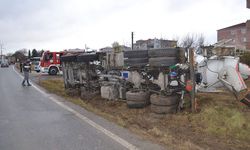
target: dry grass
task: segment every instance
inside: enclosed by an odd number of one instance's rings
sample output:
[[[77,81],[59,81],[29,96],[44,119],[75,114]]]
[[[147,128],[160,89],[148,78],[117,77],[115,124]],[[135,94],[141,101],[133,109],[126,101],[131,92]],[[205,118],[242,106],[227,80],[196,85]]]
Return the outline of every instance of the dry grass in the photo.
[[[248,108],[239,104],[229,93],[212,94],[199,94],[198,97],[199,106],[201,110],[199,113],[192,114],[187,111],[174,115],[168,115],[161,119],[156,119],[151,116],[149,108],[139,109],[127,109],[125,102],[109,101],[104,100],[99,97],[85,102],[77,97],[69,97],[65,92],[62,80],[42,80],[41,85],[49,91],[64,97],[68,100],[111,121],[115,122],[119,125],[127,128],[134,132],[143,136],[143,137],[168,146],[168,148],[185,150],[194,149],[250,149],[249,141],[250,129],[249,123],[250,119],[249,117],[250,113]]]
[[[250,142],[250,123],[249,125],[250,119],[250,111],[247,106],[242,104],[233,97],[230,93],[225,92],[223,93],[202,93],[198,95],[199,103],[200,103],[201,111],[198,113],[190,116],[191,124],[195,127],[195,131],[203,134],[207,134],[209,136],[215,137],[219,141],[223,142],[222,144],[226,145],[232,149],[249,149],[250,147],[249,140]]]
[[[108,113],[106,113],[98,109],[97,109],[92,105],[86,101],[81,100],[79,97],[72,97],[67,95],[64,87],[63,80],[58,79],[56,80],[45,80],[41,81],[40,85],[46,89],[50,92],[56,94],[65,98],[69,101],[86,109],[97,114],[105,117],[106,119],[114,121],[113,120],[115,119],[117,123],[121,126],[125,127],[126,125],[126,124],[123,119],[119,117],[115,117],[112,115]],[[108,104],[111,105],[111,103]]]

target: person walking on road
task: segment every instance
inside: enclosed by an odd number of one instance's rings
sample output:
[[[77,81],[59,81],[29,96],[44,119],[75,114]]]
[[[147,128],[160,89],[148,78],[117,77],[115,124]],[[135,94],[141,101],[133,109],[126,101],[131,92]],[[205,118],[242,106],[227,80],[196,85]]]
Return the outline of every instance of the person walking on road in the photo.
[[[20,60],[19,68],[20,66],[20,71],[22,74],[23,68],[23,64]]]
[[[27,81],[27,85],[30,86],[32,85],[29,83],[29,73],[31,68],[30,67],[29,60],[27,60],[24,64],[23,62],[23,66],[24,78],[22,84],[24,87],[25,85],[25,81]]]
[[[32,70],[31,69],[32,62],[30,61],[29,60],[29,65],[30,67],[29,72],[31,73]]]

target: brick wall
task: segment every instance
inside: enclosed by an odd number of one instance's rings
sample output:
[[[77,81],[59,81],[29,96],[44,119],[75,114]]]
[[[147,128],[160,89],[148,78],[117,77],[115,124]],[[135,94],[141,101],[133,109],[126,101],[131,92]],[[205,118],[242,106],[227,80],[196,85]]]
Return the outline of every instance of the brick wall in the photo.
[[[249,50],[250,50],[250,21],[249,19],[246,23],[246,28],[247,32],[246,39],[247,40],[246,43],[246,49]]]
[[[217,41],[225,40],[230,39],[232,39],[232,41],[226,44],[237,46],[236,47],[236,48],[241,49],[245,49],[246,47],[246,34],[247,36],[246,24],[244,23],[230,27],[218,30],[217,35]]]

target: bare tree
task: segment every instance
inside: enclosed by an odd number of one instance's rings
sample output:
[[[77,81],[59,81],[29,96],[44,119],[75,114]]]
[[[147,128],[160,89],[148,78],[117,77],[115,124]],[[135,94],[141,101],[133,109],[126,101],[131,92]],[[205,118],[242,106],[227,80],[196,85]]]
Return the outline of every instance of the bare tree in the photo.
[[[203,47],[205,43],[205,38],[203,34],[187,34],[182,40],[180,44],[180,46],[186,49],[190,48],[194,48],[197,53],[200,53],[201,49],[201,47]]]
[[[177,36],[173,36],[175,37],[171,39],[174,41],[176,41],[176,45],[177,47],[181,47],[180,38]]]
[[[182,47],[187,49],[190,48],[194,48],[195,46],[196,39],[196,35],[194,34],[188,34],[182,39],[181,44]]]
[[[121,47],[119,43],[118,42],[114,42],[112,45],[113,48],[115,52],[120,52],[121,51]]]
[[[202,48],[205,44],[205,38],[203,34],[199,34],[197,37],[196,44],[196,48],[195,46],[196,52],[197,54],[201,54],[202,52]]]
[[[197,43],[196,41],[197,45],[195,46],[200,47],[204,46],[205,42],[205,38],[203,34],[199,34],[197,37]]]
[[[12,55],[17,59],[15,60],[24,61],[26,58],[27,50],[26,49],[22,49],[17,51]]]
[[[13,56],[13,53],[7,53],[6,56],[9,57]]]

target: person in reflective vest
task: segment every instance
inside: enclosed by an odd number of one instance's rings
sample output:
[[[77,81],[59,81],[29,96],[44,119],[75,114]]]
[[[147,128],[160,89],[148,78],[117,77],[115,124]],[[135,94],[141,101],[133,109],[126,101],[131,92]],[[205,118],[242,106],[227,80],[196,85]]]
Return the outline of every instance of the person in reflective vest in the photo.
[[[29,82],[29,73],[31,68],[30,65],[29,60],[27,60],[24,64],[23,62],[23,66],[24,78],[22,84],[24,86],[26,86],[25,83],[26,80],[28,86],[32,86],[31,85]]]

